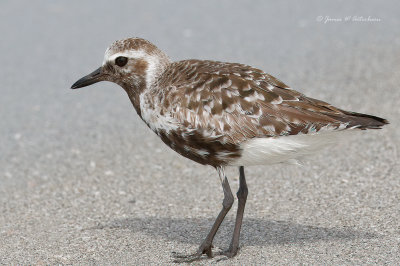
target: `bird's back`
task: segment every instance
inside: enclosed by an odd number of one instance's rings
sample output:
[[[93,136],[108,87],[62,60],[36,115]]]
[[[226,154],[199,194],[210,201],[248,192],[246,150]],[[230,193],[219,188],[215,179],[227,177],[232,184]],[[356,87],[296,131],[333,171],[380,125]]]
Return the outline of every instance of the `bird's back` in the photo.
[[[353,128],[365,129],[382,127],[387,121],[378,117],[341,110],[325,102],[308,97],[290,88],[279,80],[261,70],[246,65],[203,60],[185,60],[172,63],[160,77],[151,91],[151,95],[145,100],[155,111],[150,116],[157,115],[157,119],[152,120],[156,122],[149,126],[162,138],[164,142],[183,155],[204,164],[228,162],[239,157],[243,149],[243,143],[256,138],[277,138],[300,135],[313,135]],[[192,158],[194,153],[203,159]],[[163,125],[164,121],[168,126]]]

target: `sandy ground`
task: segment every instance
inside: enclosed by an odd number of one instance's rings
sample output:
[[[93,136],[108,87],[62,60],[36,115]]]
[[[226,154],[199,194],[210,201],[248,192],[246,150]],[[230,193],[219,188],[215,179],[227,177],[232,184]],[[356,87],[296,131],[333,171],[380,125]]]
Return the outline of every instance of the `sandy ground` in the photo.
[[[249,193],[241,239],[241,250],[237,257],[217,264],[400,264],[400,179],[399,175],[400,25],[398,1],[275,1],[271,4],[264,1],[239,2],[227,1],[161,1],[63,1],[1,1],[0,6],[0,71],[0,264],[171,264],[172,251],[193,252],[205,236],[219,211],[223,197],[218,177],[213,169],[198,165],[176,154],[162,143],[139,119],[122,89],[112,83],[103,83],[76,91],[68,90],[72,83],[101,64],[105,48],[116,39],[132,36],[144,37],[155,43],[175,60],[191,58],[210,59],[247,63],[265,70],[307,95],[327,101],[341,108],[378,115],[390,119],[391,125],[382,130],[361,132],[304,162],[303,166],[278,165],[246,168]],[[234,221],[235,207],[228,216],[215,240],[215,245],[224,249],[228,246]],[[232,169],[228,171],[232,189],[237,190],[238,170]],[[354,21],[353,16],[370,17],[381,21]],[[201,260],[201,264],[218,263],[214,260]]]

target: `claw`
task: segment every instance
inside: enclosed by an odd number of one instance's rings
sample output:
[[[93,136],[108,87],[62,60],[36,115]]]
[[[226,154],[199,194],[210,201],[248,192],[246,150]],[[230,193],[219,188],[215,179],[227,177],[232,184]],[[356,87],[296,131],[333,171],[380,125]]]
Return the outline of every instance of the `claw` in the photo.
[[[184,262],[188,263],[196,261],[201,259],[202,255],[201,253],[197,252],[193,254],[188,255],[186,254],[181,254],[174,252],[173,253],[173,257],[175,258],[173,262],[176,263],[184,263]]]
[[[219,252],[214,255],[219,256],[224,256],[216,260],[216,262],[223,261],[233,257],[237,255],[238,251],[238,248],[237,250],[233,250],[229,249],[221,252]]]
[[[184,254],[180,254],[176,252],[172,252],[173,257],[175,258],[173,262],[176,263],[184,263],[184,262],[188,263],[204,259],[203,254],[206,254],[208,258],[212,258],[213,257],[212,250],[212,246],[210,246],[203,248],[201,247],[196,253],[188,255]]]

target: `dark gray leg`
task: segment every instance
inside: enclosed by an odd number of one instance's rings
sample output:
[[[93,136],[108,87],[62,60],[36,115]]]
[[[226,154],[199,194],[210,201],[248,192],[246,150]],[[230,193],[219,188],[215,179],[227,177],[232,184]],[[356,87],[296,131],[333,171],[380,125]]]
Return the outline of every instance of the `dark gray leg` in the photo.
[[[239,181],[239,188],[237,192],[238,204],[237,214],[235,224],[232,240],[230,246],[228,250],[222,253],[228,257],[232,257],[236,255],[238,251],[239,247],[239,241],[240,233],[245,206],[247,198],[248,192],[247,184],[246,183],[244,171],[244,167],[240,165],[239,170],[240,174]]]
[[[229,211],[234,201],[234,198],[226,176],[225,176],[222,182],[223,191],[224,193],[224,197],[222,205],[222,209],[216,219],[210,231],[205,239],[200,246],[197,252],[191,255],[182,255],[174,254],[175,260],[174,262],[192,262],[200,259],[202,254],[206,254],[210,258],[213,256],[212,251],[212,242],[214,237],[226,215]]]

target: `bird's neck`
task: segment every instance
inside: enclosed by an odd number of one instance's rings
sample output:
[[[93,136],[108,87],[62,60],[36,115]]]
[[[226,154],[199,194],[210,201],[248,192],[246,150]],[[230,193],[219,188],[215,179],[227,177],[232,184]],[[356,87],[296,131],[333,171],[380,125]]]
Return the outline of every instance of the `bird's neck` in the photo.
[[[131,79],[127,82],[121,85],[127,93],[137,113],[141,118],[140,95],[144,93],[150,93],[157,89],[157,82],[166,70],[170,65],[171,61],[167,55],[162,52],[158,50],[153,53],[152,55],[148,55],[142,59],[144,62],[145,70],[141,73],[137,73],[131,77]]]
[[[132,80],[124,84],[120,84],[124,89],[127,93],[138,115],[141,117],[141,102],[140,95],[149,93],[153,94],[158,93],[154,90],[157,90],[157,82],[165,71],[169,64],[169,61],[162,64],[160,64],[156,67],[152,69],[147,69],[152,71],[150,78],[148,72],[146,76],[136,77]]]
[[[123,86],[124,90],[126,91],[130,100],[138,115],[141,116],[140,103],[140,95],[146,88],[145,81],[144,84],[140,84],[139,86],[130,86],[132,85]]]

